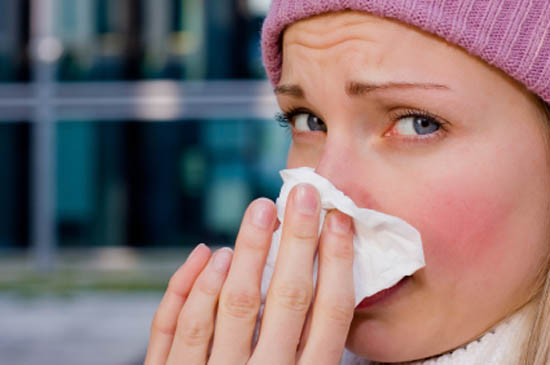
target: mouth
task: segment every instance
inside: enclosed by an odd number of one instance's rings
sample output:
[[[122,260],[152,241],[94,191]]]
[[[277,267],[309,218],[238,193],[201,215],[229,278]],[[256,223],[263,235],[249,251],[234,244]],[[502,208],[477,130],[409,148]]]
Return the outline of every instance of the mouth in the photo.
[[[369,308],[375,305],[387,300],[391,297],[405,285],[405,284],[409,282],[410,276],[406,276],[393,286],[389,288],[383,290],[371,296],[365,298],[357,305],[355,309],[358,310]]]

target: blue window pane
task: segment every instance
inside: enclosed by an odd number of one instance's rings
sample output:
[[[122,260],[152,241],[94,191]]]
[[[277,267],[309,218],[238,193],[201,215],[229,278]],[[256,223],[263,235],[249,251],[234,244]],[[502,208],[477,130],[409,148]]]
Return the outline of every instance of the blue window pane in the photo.
[[[256,197],[265,196],[275,199],[281,183],[277,172],[285,166],[288,134],[273,121],[239,120],[198,120],[174,122],[64,122],[57,125],[58,204],[57,211],[59,239],[62,246],[95,245],[153,247],[192,245],[202,242],[232,244],[246,206]]]

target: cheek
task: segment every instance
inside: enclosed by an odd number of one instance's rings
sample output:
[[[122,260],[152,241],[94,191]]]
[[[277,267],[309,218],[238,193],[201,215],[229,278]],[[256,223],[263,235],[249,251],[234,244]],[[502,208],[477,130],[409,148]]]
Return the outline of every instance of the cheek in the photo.
[[[506,243],[502,235],[509,216],[513,210],[511,204],[483,184],[476,183],[467,185],[457,177],[446,181],[440,181],[435,185],[426,187],[429,194],[422,196],[410,205],[411,209],[403,217],[421,232],[424,245],[425,254],[428,268],[433,271],[458,273],[462,270],[473,269],[477,267],[486,267],[498,258],[498,252],[503,249]]]

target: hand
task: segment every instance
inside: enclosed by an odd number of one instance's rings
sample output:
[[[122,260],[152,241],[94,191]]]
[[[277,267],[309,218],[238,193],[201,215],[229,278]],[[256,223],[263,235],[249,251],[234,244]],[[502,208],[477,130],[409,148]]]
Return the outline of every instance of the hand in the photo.
[[[145,365],[177,364],[339,364],[354,310],[352,226],[350,217],[334,210],[328,213],[319,239],[318,234],[320,206],[318,191],[310,185],[303,184],[293,189],[288,200],[280,248],[273,278],[267,296],[257,345],[253,348],[252,339],[260,306],[260,289],[261,277],[276,221],[276,210],[273,202],[266,199],[255,200],[247,209],[236,241],[234,254],[227,248],[220,249],[212,255],[206,246],[198,245],[186,262],[171,278],[166,292],[153,319],[150,341]],[[313,264],[317,247],[319,251],[319,270],[316,294],[313,300]]]

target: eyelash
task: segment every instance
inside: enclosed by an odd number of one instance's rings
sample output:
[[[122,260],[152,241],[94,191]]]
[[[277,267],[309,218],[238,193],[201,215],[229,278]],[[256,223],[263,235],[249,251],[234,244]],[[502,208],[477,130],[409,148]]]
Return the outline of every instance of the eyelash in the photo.
[[[288,110],[280,112],[275,115],[275,120],[279,123],[280,127],[289,128],[294,124],[290,121],[295,117],[299,114],[304,113],[314,114],[312,113],[306,109],[300,108],[292,108]]]
[[[402,139],[406,139],[411,140],[411,139],[422,140],[432,139],[440,137],[441,133],[447,132],[447,123],[440,121],[440,119],[424,109],[407,109],[401,112],[391,114],[390,117],[396,123],[402,119],[409,117],[419,117],[427,119],[439,126],[439,129],[434,133],[427,135],[419,135],[415,137],[402,137]],[[276,112],[275,119],[282,128],[291,128],[293,125],[292,119],[296,116],[302,113],[308,113],[314,115],[312,112],[304,108],[291,108],[288,110],[277,113]]]

